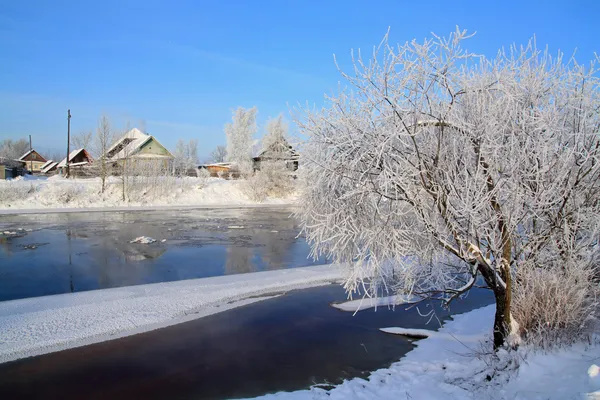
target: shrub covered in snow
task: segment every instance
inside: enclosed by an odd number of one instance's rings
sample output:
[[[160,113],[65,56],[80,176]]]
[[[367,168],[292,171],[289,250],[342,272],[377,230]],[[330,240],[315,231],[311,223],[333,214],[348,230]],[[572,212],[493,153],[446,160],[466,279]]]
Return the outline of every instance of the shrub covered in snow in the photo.
[[[517,272],[513,289],[513,300],[512,315],[519,325],[519,332],[524,342],[530,344],[544,348],[573,343],[586,339],[597,327],[597,314],[599,309],[600,289],[595,279],[597,271],[594,264],[579,262],[560,266],[532,267],[520,268]]]
[[[263,162],[261,165],[261,170],[240,182],[241,187],[244,193],[253,201],[262,202],[268,197],[284,198],[292,194],[295,189],[294,180],[289,170],[287,170],[284,163],[274,162]]]
[[[39,186],[32,183],[23,184],[22,180],[17,180],[13,181],[9,180],[10,181],[0,181],[0,205],[6,206],[10,206],[16,202],[24,199],[36,192]]]
[[[85,185],[73,183],[72,184],[68,184],[46,185],[44,189],[41,193],[41,200],[43,203],[48,205],[53,204],[68,204],[76,200],[85,199],[90,193],[86,189]]]

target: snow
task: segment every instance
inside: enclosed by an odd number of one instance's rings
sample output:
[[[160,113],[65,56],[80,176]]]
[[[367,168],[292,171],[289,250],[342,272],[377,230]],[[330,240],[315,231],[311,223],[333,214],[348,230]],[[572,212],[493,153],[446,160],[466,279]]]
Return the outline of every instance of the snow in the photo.
[[[285,291],[328,284],[342,279],[344,270],[340,265],[317,266],[225,276],[98,290],[0,302],[0,363],[22,358],[84,345],[155,329],[208,315],[262,299]]]
[[[341,303],[335,303],[331,305],[340,310],[350,312],[356,312],[372,308],[383,307],[388,307],[402,304],[413,303],[420,300],[420,298],[416,296],[404,296],[396,295],[392,296],[380,297],[376,298],[368,297]]]
[[[136,239],[130,241],[130,243],[149,244],[156,242],[156,241],[157,240],[147,236],[142,236],[135,238]]]
[[[484,353],[491,353],[491,330],[495,308],[491,305],[455,317],[436,332],[399,328],[385,328],[389,331],[398,334],[417,334],[428,338],[414,342],[417,346],[403,358],[389,367],[372,372],[368,379],[356,378],[346,381],[330,390],[321,389],[316,385],[309,389],[288,393],[284,392],[258,397],[265,400],[300,400],[317,399],[348,400],[371,399],[396,400],[400,398],[432,400],[445,399],[553,399],[569,399],[600,398],[600,376],[587,373],[594,361],[600,358],[600,346],[580,344],[546,354],[533,352],[523,349],[516,353],[500,352],[498,361],[494,364]],[[510,365],[519,365],[517,370]]]
[[[110,177],[104,194],[100,193],[101,183],[100,178],[78,179],[66,179],[57,175],[44,180],[20,180],[0,181],[0,214],[13,214],[25,211],[40,212],[50,209],[57,211],[71,212],[75,210],[98,211],[109,209],[114,210],[149,210],[165,208],[177,209],[182,208],[217,207],[290,205],[297,199],[294,195],[284,198],[271,197],[260,203],[252,200],[244,193],[243,181],[212,178],[185,177],[181,178],[169,177],[161,189],[161,194],[155,195],[146,194],[147,190],[140,189],[135,194],[136,201],[122,201],[122,194],[118,177]]]

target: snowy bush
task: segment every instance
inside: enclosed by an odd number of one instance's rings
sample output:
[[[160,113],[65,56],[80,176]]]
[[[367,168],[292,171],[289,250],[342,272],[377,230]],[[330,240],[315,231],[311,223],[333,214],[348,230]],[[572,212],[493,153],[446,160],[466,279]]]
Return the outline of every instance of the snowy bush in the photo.
[[[22,181],[0,181],[0,205],[7,205],[9,206],[13,203],[26,199],[37,191],[38,187],[33,184],[29,183],[26,184]]]
[[[70,182],[62,182],[57,184],[47,185],[40,194],[42,204],[50,205],[53,204],[68,204],[76,201],[87,200],[86,187],[82,184],[78,184]]]
[[[540,267],[522,267],[517,271],[513,293],[512,317],[518,322],[520,335],[525,343],[544,348],[574,343],[589,337],[596,327],[600,292],[598,283],[594,281],[597,270],[591,263],[572,263],[568,265]]]
[[[295,188],[293,178],[290,173],[286,168],[284,163],[276,162],[263,162],[261,165],[261,170],[256,172],[253,176],[248,177],[239,183],[243,192],[251,201],[262,202],[268,197],[272,197],[283,198],[292,194]]]

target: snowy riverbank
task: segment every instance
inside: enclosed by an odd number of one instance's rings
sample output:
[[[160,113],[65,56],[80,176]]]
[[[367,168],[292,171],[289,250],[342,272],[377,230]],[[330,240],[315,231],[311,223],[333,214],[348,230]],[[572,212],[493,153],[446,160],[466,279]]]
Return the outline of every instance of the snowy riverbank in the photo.
[[[218,178],[172,177],[164,177],[163,181],[155,183],[151,188],[146,185],[130,185],[127,194],[127,200],[123,201],[122,185],[119,178],[110,177],[105,192],[101,194],[101,182],[99,178],[83,179],[66,179],[56,176],[48,179],[19,179],[6,181],[0,180],[0,214],[23,212],[42,212],[47,210],[66,211],[70,212],[80,210],[90,211],[111,210],[145,210],[166,208],[219,207],[282,205],[295,203],[295,195],[284,198],[268,198],[261,203],[251,200],[244,187],[245,182],[240,180],[226,180]]]
[[[319,266],[260,272],[118,288],[0,302],[0,362],[4,362],[130,335],[163,327],[212,314],[274,296],[285,291],[324,285],[341,280],[344,272],[340,266],[324,265]]]
[[[600,398],[600,376],[588,377],[588,370],[600,357],[600,346],[578,345],[544,354],[540,353],[529,353],[523,348],[517,354],[500,353],[499,359],[492,362],[490,337],[495,307],[491,305],[455,317],[436,332],[432,332],[428,338],[416,342],[417,347],[396,363],[387,368],[374,371],[367,380],[358,378],[346,381],[330,390],[314,387],[310,390],[268,395],[258,398],[264,400],[303,400],[326,399],[337,400],[371,399],[396,400],[400,398],[420,400],[455,399],[593,399]],[[389,332],[403,332],[422,335],[428,332],[390,328],[384,329]]]

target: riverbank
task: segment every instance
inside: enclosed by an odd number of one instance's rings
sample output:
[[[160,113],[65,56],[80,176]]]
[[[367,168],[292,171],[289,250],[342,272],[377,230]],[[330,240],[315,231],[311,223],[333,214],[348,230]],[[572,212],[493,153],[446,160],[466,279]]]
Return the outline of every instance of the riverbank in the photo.
[[[372,372],[368,378],[357,378],[348,380],[330,389],[315,386],[308,390],[278,393],[259,397],[260,400],[356,400],[369,399],[396,400],[400,398],[424,400],[451,399],[455,400],[500,399],[526,400],[535,399],[563,400],[568,399],[600,399],[600,376],[595,365],[600,357],[600,344],[578,344],[546,352],[524,348],[511,352],[501,351],[496,355],[492,352],[491,333],[495,309],[493,304],[454,317],[436,332],[431,332],[428,338],[414,342],[417,347],[400,360],[389,367]],[[394,328],[382,329],[387,332],[400,331],[411,332],[410,326],[405,326],[400,329]],[[390,335],[402,339],[405,335]],[[427,330],[416,330],[422,335]]]
[[[243,180],[227,180],[218,178],[174,177],[164,177],[160,180],[127,186],[124,201],[122,181],[117,177],[109,177],[103,194],[101,190],[101,182],[99,178],[79,179],[65,179],[56,175],[48,179],[21,179],[5,181],[0,180],[0,214],[14,214],[48,212],[137,211],[204,208],[219,208],[277,206],[288,206],[295,203],[296,197],[293,193],[283,198],[267,197],[264,201],[258,202],[251,199]]]

